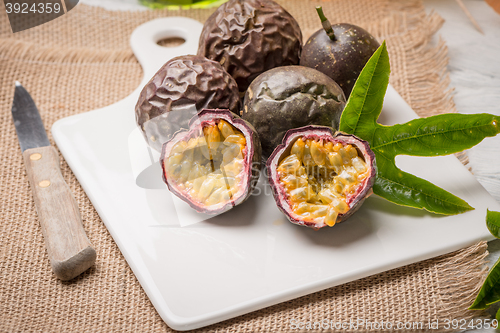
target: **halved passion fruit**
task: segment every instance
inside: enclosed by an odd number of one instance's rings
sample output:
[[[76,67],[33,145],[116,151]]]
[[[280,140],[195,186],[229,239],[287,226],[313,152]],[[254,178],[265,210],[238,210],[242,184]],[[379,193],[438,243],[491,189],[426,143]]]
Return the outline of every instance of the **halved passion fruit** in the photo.
[[[190,120],[189,129],[179,131],[168,141],[164,143],[160,161],[163,171],[163,178],[170,191],[186,202],[197,211],[209,214],[218,214],[228,210],[246,200],[250,195],[257,182],[261,167],[261,147],[258,135],[253,126],[228,110],[210,110],[204,109]]]
[[[283,143],[274,150],[267,162],[267,169],[269,182],[273,190],[274,197],[279,208],[289,219],[293,223],[318,229],[327,226],[332,226],[347,219],[360,207],[365,198],[371,194],[376,172],[375,163],[375,156],[367,142],[352,135],[339,132],[334,133],[333,129],[329,127],[311,125],[288,131],[283,139]]]

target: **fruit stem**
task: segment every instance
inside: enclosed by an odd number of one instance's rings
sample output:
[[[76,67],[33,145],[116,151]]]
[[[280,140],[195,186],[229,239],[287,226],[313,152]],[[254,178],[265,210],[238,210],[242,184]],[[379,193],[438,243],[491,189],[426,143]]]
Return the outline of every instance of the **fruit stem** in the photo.
[[[329,21],[325,16],[322,9],[322,6],[316,6],[316,10],[320,18],[323,28],[327,34],[329,38],[333,41],[337,40],[336,39],[335,35],[330,22]]]

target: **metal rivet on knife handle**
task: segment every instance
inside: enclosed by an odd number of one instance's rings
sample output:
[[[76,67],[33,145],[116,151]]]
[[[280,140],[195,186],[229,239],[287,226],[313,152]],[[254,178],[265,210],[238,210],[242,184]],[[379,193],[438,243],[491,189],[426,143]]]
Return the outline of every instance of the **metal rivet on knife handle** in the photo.
[[[48,180],[42,180],[38,185],[43,188],[45,188],[51,185],[51,182]]]
[[[35,153],[30,155],[30,159],[34,161],[39,160],[43,157],[42,156],[40,153]]]

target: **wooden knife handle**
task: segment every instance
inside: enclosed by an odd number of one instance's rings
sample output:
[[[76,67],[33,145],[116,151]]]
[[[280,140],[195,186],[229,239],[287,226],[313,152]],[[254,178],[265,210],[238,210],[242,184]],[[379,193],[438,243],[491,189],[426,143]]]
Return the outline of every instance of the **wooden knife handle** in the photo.
[[[81,217],[76,201],[64,179],[61,173],[59,159],[56,149],[50,146],[24,150],[23,156],[38,215],[52,268],[56,276],[62,280],[70,280],[86,270],[95,263],[96,255],[95,249],[89,241],[83,228]]]

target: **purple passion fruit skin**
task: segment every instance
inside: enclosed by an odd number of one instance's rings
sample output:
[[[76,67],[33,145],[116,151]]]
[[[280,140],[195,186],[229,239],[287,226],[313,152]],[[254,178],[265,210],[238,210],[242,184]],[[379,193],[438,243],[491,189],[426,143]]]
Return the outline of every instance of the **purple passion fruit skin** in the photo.
[[[267,70],[278,66],[295,65],[299,63],[302,45],[302,34],[299,26],[295,19],[283,8],[275,2],[270,0],[229,0],[218,8],[208,19],[204,25],[199,42],[198,54],[219,62],[237,82],[240,92],[244,92],[250,84],[258,75]]]
[[[267,167],[268,179],[272,189],[275,200],[279,208],[292,223],[316,229],[334,225],[348,219],[371,193],[376,173],[375,156],[366,141],[360,139],[353,135],[336,132],[331,128],[322,126],[307,126],[288,131],[283,139],[283,143],[277,147],[267,161]]]
[[[286,132],[291,129],[313,124],[318,125],[329,126],[338,129],[341,114],[346,102],[342,89],[330,78],[324,74],[312,68],[300,66],[283,66],[266,71],[254,80],[245,94],[242,118],[250,122],[256,129],[260,136],[263,152],[263,156],[267,158],[281,142]]]
[[[250,196],[259,178],[261,166],[261,149],[259,137],[252,125],[228,110],[218,110],[204,109],[189,122],[189,128],[178,132],[168,141],[164,143],[160,160],[163,172],[163,179],[170,191],[183,200],[198,212],[215,215],[222,213],[243,202]]]
[[[162,144],[181,128],[187,128],[189,120],[196,114],[204,108],[221,108],[228,109],[237,114],[239,113],[241,104],[238,89],[235,81],[218,63],[196,55],[184,55],[172,59],[162,66],[149,82],[145,86],[141,92],[135,108],[136,121],[149,145],[160,152]]]
[[[300,61],[300,65],[314,68],[327,75],[337,82],[343,90],[346,97],[348,98],[357,79],[361,71],[369,59],[380,45],[376,39],[368,32],[362,28],[348,23],[333,24],[332,26],[335,36],[334,42],[330,39],[324,29],[320,29],[311,36],[304,45]]]

